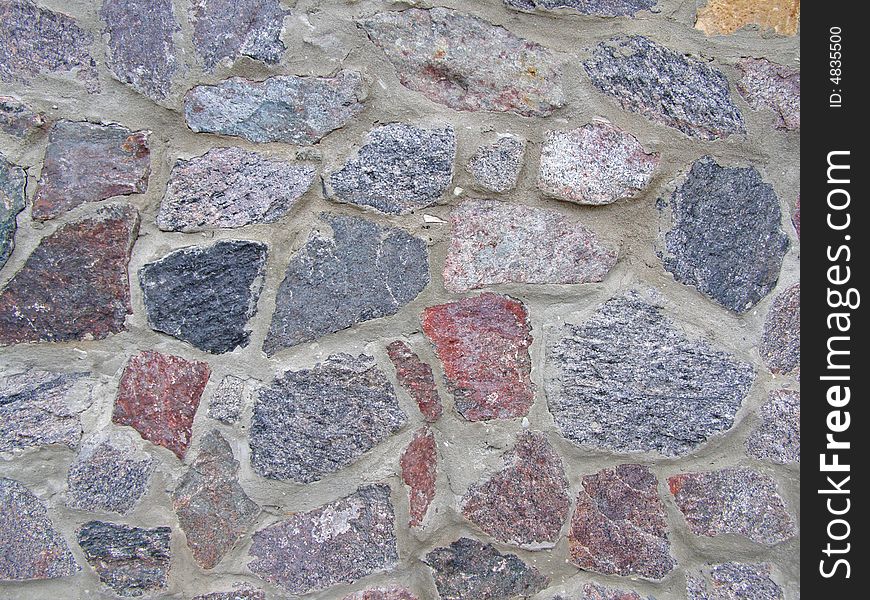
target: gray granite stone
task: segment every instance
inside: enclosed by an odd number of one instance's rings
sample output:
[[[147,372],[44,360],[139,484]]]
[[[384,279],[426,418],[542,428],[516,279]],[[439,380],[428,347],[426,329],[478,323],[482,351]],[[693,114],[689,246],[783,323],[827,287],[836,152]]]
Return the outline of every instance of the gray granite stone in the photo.
[[[632,591],[610,588],[605,587],[597,584],[586,584],[583,588],[582,594],[578,600],[656,600],[652,597],[643,598],[637,593]],[[557,597],[553,600],[559,600]]]
[[[242,584],[237,586],[233,591],[219,592],[215,592],[196,596],[192,600],[267,600],[265,591],[246,584]]]
[[[516,10],[527,12],[541,11],[546,12],[562,12],[605,17],[624,16],[633,16],[644,10],[651,10],[657,5],[657,0],[503,0],[505,5]]]
[[[480,146],[475,153],[467,162],[466,169],[474,178],[475,184],[484,190],[499,193],[510,191],[516,187],[522,166],[526,145],[525,141],[515,136],[509,135],[503,135],[492,144]]]
[[[768,369],[775,374],[790,374],[800,378],[800,350],[801,332],[800,309],[800,282],[786,289],[776,296],[766,316],[759,348],[759,353]]]
[[[783,600],[783,590],[770,578],[771,568],[767,563],[753,564],[728,562],[690,573],[687,577],[687,600]]]
[[[17,227],[17,215],[25,208],[25,190],[27,178],[26,173],[23,169],[6,160],[4,156],[0,153],[0,270],[4,266],[14,249],[14,238]]]
[[[208,417],[220,421],[226,424],[235,424],[241,416],[244,401],[247,396],[245,379],[231,375],[227,375],[221,381],[218,387],[212,394],[208,404]]]
[[[749,436],[744,444],[749,455],[760,460],[766,460],[780,464],[800,464],[800,392],[788,390],[776,390],[769,393],[767,400],[758,413],[762,422]]]
[[[778,129],[793,130],[800,130],[800,70],[779,65],[766,59],[744,58],[737,65],[743,75],[737,85],[737,89],[741,95],[753,109],[758,110],[765,106],[776,114],[775,122]]]
[[[281,8],[279,0],[193,0],[188,16],[193,26],[193,42],[206,70],[212,70],[220,63],[232,64],[242,55],[271,64],[278,63],[286,48],[280,39],[284,17],[291,13]]]
[[[23,139],[35,132],[45,128],[47,121],[45,115],[27,104],[11,96],[0,96],[0,131],[12,136]]]

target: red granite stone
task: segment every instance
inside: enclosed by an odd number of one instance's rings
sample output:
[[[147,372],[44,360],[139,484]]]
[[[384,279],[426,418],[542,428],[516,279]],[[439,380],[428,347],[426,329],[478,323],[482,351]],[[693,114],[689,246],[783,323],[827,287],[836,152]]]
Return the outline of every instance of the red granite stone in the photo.
[[[20,269],[0,292],[0,346],[24,342],[60,342],[76,340],[101,339],[125,329],[124,322],[131,309],[127,267],[140,220],[137,211],[127,204],[105,207],[94,215],[64,226],[42,240]]]
[[[516,418],[527,414],[533,402],[533,390],[530,378],[531,362],[528,350],[532,342],[527,310],[522,303],[509,297],[488,293],[478,296],[427,308],[422,315],[423,330],[435,347],[436,352],[443,364],[449,388],[453,394],[458,412],[469,421]]]
[[[211,373],[209,366],[205,362],[191,361],[175,356],[165,355],[155,351],[145,351],[131,358],[123,372],[114,409],[113,422],[120,425],[128,425],[137,430],[144,439],[171,450],[181,459],[190,445],[192,424],[202,394]]]
[[[436,387],[431,367],[420,359],[407,344],[401,341],[393,341],[387,348],[389,356],[396,370],[398,382],[416,402],[425,420],[430,423],[436,421],[441,415],[443,410],[440,397]]]
[[[415,527],[421,525],[435,494],[436,473],[437,465],[437,453],[434,435],[428,427],[423,427],[416,432],[414,437],[401,456],[400,463],[403,481],[409,487],[409,495],[410,513],[409,526]]]

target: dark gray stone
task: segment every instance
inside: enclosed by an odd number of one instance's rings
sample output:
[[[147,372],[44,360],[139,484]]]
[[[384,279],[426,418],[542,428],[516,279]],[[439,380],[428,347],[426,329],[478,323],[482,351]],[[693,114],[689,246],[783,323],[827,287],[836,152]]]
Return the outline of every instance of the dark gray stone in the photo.
[[[208,416],[227,424],[235,424],[240,418],[244,400],[247,395],[245,380],[232,375],[224,377],[216,390],[212,394],[208,406]]]
[[[524,140],[510,135],[504,135],[492,144],[481,146],[469,160],[466,167],[469,173],[473,175],[476,184],[485,190],[500,193],[509,191],[516,187],[522,165],[526,145]]]
[[[253,241],[219,241],[211,246],[186,248],[171,253],[157,262],[147,264],[138,272],[149,323],[152,328],[189,342],[199,349],[216,354],[232,351],[238,346],[246,347],[250,334],[244,327],[256,311],[256,305],[263,283],[267,251],[265,244]]]
[[[687,577],[687,600],[783,600],[783,590],[770,578],[771,568],[767,563],[753,564],[731,562],[714,565],[700,572],[690,573]]]
[[[658,252],[664,266],[677,281],[694,287],[717,303],[737,313],[744,313],[757,303],[775,287],[785,253],[789,244],[787,235],[782,231],[780,206],[772,186],[762,181],[760,173],[753,167],[722,167],[708,156],[695,162],[685,180],[672,194],[669,201],[659,200],[666,228],[663,247]]]
[[[266,354],[271,355],[282,349],[313,340],[324,335],[342,330],[360,322],[395,314],[421,292],[429,282],[428,257],[424,240],[415,237],[398,228],[381,226],[362,218],[323,214],[320,219],[331,227],[333,234],[331,239],[313,231],[305,245],[291,260],[277,294],[276,309],[263,347]]]
[[[440,547],[433,550],[426,555],[424,562],[432,569],[439,596],[443,600],[462,600],[470,598],[484,598],[488,600],[506,600],[519,597],[527,599],[548,586],[549,579],[535,568],[527,564],[513,554],[502,554],[493,546],[463,536],[446,547]]]
[[[14,237],[17,227],[17,215],[24,209],[25,203],[26,172],[21,168],[7,161],[4,156],[0,153],[0,270],[4,266],[14,249]]]
[[[368,207],[390,214],[402,214],[435,204],[450,185],[456,149],[456,140],[453,127],[449,125],[441,129],[426,129],[403,123],[394,123],[374,129],[366,135],[363,146],[340,169],[323,178],[327,195],[337,201]]]
[[[45,115],[14,97],[8,96],[0,96],[0,130],[10,135],[23,139],[35,132],[44,128],[47,122]]]
[[[279,38],[283,25],[283,18],[291,13],[281,8],[279,0],[193,0],[188,16],[193,26],[193,42],[207,70],[211,70],[221,62],[232,63],[242,55],[273,64],[279,61],[286,48]]]
[[[657,0],[503,0],[508,7],[525,12],[543,11],[547,12],[556,11],[572,12],[585,15],[592,15],[605,17],[624,16],[632,16],[644,10],[651,10],[656,6]]]
[[[196,86],[185,95],[184,111],[187,124],[193,131],[241,137],[252,142],[280,142],[302,145],[312,145],[334,130],[343,126],[362,111],[366,93],[361,74],[353,71],[341,71],[337,75],[327,77],[275,76],[260,82],[237,78],[229,79],[215,85]]]
[[[359,488],[355,493],[308,512],[296,513],[288,519],[265,528],[254,534],[250,552],[255,559],[247,565],[255,574],[295,595],[323,589],[339,583],[352,583],[366,576],[394,568],[398,562],[397,542],[394,531],[394,515],[389,485],[379,484]]]
[[[171,560],[170,541],[171,531],[170,527],[141,528],[101,521],[90,521],[81,526],[77,533],[77,540],[88,562],[97,573],[101,582],[107,586],[118,595],[127,597],[138,596],[165,588]]]
[[[159,101],[165,99],[170,92],[173,78],[178,69],[178,64],[173,36],[180,28],[173,14],[172,0],[104,0],[99,14],[105,25],[104,33],[108,36],[107,64],[112,75],[121,82],[129,84],[132,88],[150,98]]]
[[[684,455],[701,445],[711,436],[729,430],[755,378],[752,367],[702,341],[690,339],[662,313],[662,309],[642,299],[638,294],[632,293],[608,301],[581,325],[568,324],[559,331],[551,331],[547,345],[545,385],[549,406],[561,434],[576,444],[620,452],[658,452],[667,456]]]
[[[355,358],[346,354],[337,354],[310,370],[288,371],[268,386],[261,389],[256,397],[250,434],[251,462],[256,472],[265,477],[308,483],[315,481],[350,464],[400,429],[408,419],[399,405],[394,389],[384,373],[375,364],[374,358],[364,355]]]
[[[731,99],[728,82],[724,74],[703,62],[659,45],[644,36],[615,37],[597,45],[592,52],[592,57],[584,63],[585,69],[596,88],[617,100],[624,109],[641,114],[653,121],[677,129],[690,137],[711,140],[746,132],[743,117]]]
[[[46,579],[70,576],[81,570],[65,540],[54,528],[42,501],[22,484],[12,479],[0,478],[0,572],[0,581],[12,581]]]

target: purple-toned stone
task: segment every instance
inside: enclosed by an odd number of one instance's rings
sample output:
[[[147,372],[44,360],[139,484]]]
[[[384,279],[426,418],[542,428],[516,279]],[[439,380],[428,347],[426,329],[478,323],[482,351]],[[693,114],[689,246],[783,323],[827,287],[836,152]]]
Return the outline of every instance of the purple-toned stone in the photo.
[[[45,220],[56,217],[84,203],[100,201],[114,196],[136,194],[146,192],[150,170],[149,130],[135,132],[116,124],[99,124],[63,120],[55,123],[52,127],[42,169],[33,201],[32,215],[34,219]]]
[[[47,123],[46,116],[14,97],[8,96],[0,96],[0,130],[8,134],[22,139],[39,130],[43,130]]]
[[[422,524],[426,516],[429,506],[434,498],[437,473],[437,449],[434,435],[428,427],[423,427],[416,432],[413,439],[403,452],[400,461],[401,473],[403,481],[408,488],[410,513],[409,526],[418,527]]]
[[[137,211],[129,205],[113,205],[102,209],[93,215],[63,226],[44,238],[27,259],[24,265],[0,291],[0,346],[25,342],[61,342],[77,340],[98,340],[124,330],[126,316],[132,313],[127,268],[133,244],[137,236],[139,220]]]
[[[553,66],[554,60],[550,52],[538,44],[521,38],[504,28],[467,14],[444,8],[409,9],[398,12],[383,12],[362,20],[360,24],[372,42],[381,49],[396,71],[402,85],[422,94],[431,100],[457,110],[511,112],[526,116],[546,116],[565,103],[560,73]]]
[[[71,576],[81,570],[67,543],[53,525],[48,516],[45,504],[21,483],[12,479],[0,478],[0,572],[0,581],[40,580]]]
[[[243,55],[270,64],[278,63],[286,48],[280,39],[284,18],[291,12],[281,8],[279,0],[194,0],[189,11],[189,19],[193,27],[193,43],[207,71],[222,63],[231,64]]]
[[[380,587],[361,591],[344,597],[342,600],[419,600],[416,596],[408,590],[404,588],[394,587],[388,588]]]
[[[416,402],[418,407],[426,422],[433,423],[441,416],[443,409],[440,397],[438,393],[431,367],[420,359],[404,341],[394,341],[387,346],[388,355],[396,370],[396,376],[399,383]]]
[[[227,424],[235,424],[241,416],[244,401],[247,396],[245,379],[231,375],[224,377],[218,387],[210,397],[207,414],[211,418]]]
[[[586,584],[583,589],[582,595],[578,600],[645,600],[636,592],[603,587],[597,584]],[[656,600],[649,596],[646,600]]]
[[[491,200],[467,200],[453,210],[450,217],[451,237],[443,273],[445,287],[449,292],[458,293],[487,286],[510,283],[535,284],[576,284],[602,281],[617,261],[617,253],[600,242],[597,235],[580,224],[573,223],[560,212]]]
[[[741,535],[757,543],[772,546],[796,535],[795,521],[788,511],[773,479],[769,476],[747,468],[728,468],[716,471],[679,474],[668,479],[670,490],[691,531],[696,535],[711,537],[727,534]]]
[[[749,455],[760,460],[765,460],[780,464],[800,464],[800,392],[788,390],[777,390],[769,393],[767,400],[758,413],[762,422],[749,436],[744,444]]]
[[[562,527],[568,516],[569,506],[568,484],[561,458],[541,433],[523,432],[512,449],[504,455],[504,468],[490,477],[472,485],[462,498],[461,507],[463,516],[475,524],[487,534],[499,541],[532,549],[552,547],[557,542]]]
[[[197,596],[192,600],[267,600],[265,591],[246,584],[242,584],[232,591],[222,592],[215,592]]]
[[[17,216],[24,208],[27,176],[25,170],[9,161],[0,153],[0,270],[4,266],[14,249],[14,238],[17,227]]]
[[[485,190],[500,193],[510,191],[516,187],[522,166],[526,145],[526,141],[511,135],[504,135],[492,144],[480,146],[472,157],[467,162],[466,169],[474,178],[476,185]]]
[[[794,212],[792,216],[792,223],[795,229],[798,238],[800,241],[800,196],[799,194],[796,204]]]
[[[799,379],[800,371],[800,282],[791,286],[779,294],[774,300],[765,319],[759,352],[765,364],[773,374],[793,374]]]
[[[766,107],[774,111],[776,115],[776,125],[778,129],[800,130],[800,71],[776,64],[765,59],[745,58],[738,63],[742,76],[736,87],[743,98],[756,110]]]
[[[572,13],[605,17],[626,16],[633,16],[644,10],[650,11],[656,6],[657,0],[503,0],[504,4],[509,7],[524,12],[556,12],[570,14]]]
[[[783,600],[783,590],[770,578],[771,568],[767,563],[751,564],[731,562],[706,567],[702,572],[690,573],[687,577],[687,600]]]
[[[299,595],[326,588],[341,583],[352,583],[366,576],[392,569],[398,564],[397,544],[394,529],[394,511],[390,499],[390,487],[383,484],[361,487],[353,494],[310,511],[297,513],[285,520],[254,533],[250,554],[256,558],[247,565],[255,574],[293,594]]]

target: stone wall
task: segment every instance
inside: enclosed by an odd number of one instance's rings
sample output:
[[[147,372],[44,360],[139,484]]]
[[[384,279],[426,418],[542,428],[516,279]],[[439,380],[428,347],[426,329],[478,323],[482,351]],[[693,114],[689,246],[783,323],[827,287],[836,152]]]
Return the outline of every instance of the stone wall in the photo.
[[[14,599],[149,597],[189,599],[624,599],[795,600],[799,597],[799,2],[792,0],[508,0],[415,2],[312,0],[0,0],[0,597]]]

